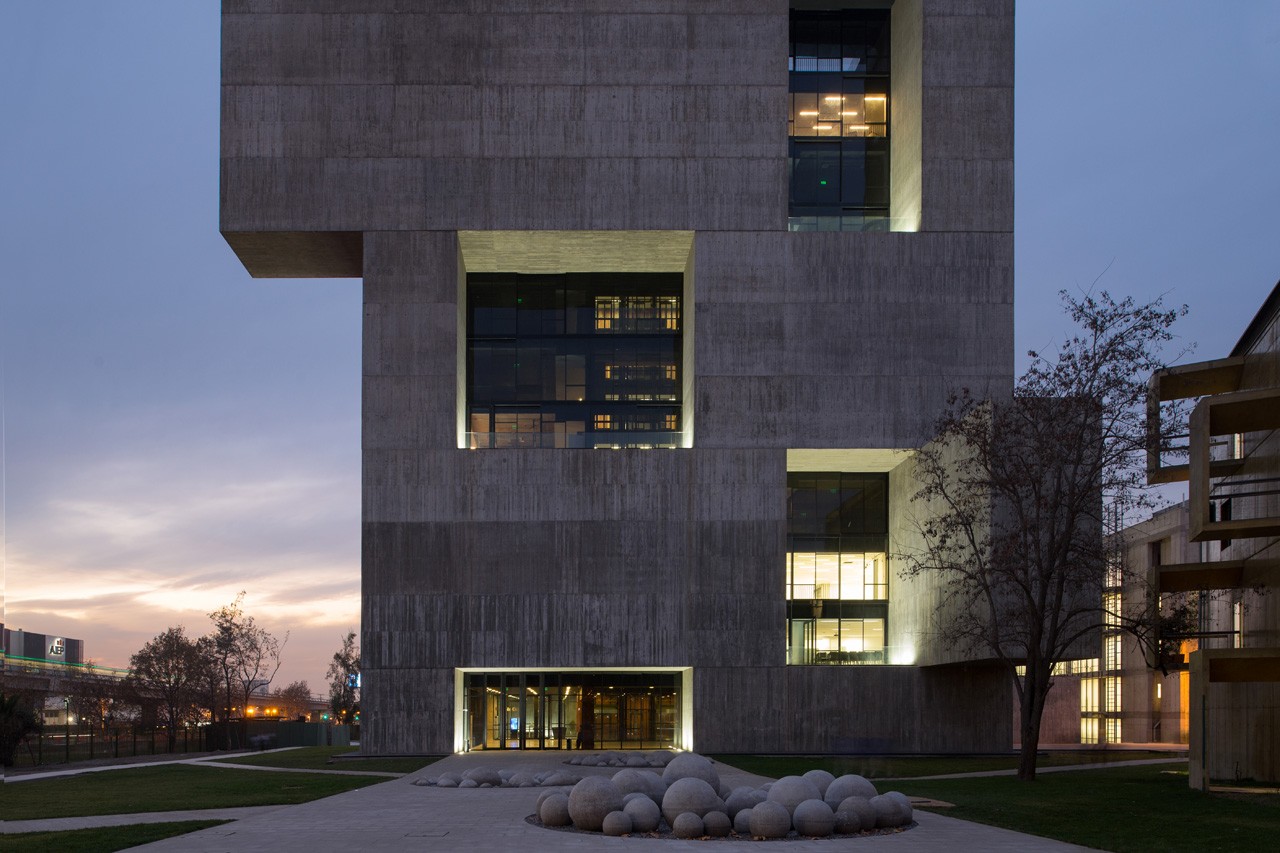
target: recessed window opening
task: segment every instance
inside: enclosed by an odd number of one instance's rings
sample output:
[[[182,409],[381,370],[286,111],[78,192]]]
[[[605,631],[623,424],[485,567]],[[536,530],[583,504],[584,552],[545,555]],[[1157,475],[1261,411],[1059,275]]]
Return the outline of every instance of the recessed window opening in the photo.
[[[682,447],[683,365],[682,275],[669,273],[594,273],[541,275],[484,273],[467,275],[467,447],[472,449],[521,447],[642,449]]]

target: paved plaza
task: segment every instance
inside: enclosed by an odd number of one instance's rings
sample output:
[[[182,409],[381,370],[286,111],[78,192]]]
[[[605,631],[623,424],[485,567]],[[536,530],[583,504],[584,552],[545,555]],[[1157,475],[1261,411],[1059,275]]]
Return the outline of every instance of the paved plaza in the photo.
[[[235,822],[135,848],[139,850],[202,853],[229,851],[429,851],[433,853],[505,853],[509,851],[627,850],[660,853],[772,849],[772,845],[783,844],[786,852],[873,850],[897,853],[954,853],[958,850],[1009,851],[1065,851],[1085,848],[951,818],[935,812],[916,810],[916,827],[889,835],[841,839],[758,842],[738,840],[695,841],[638,837],[611,838],[600,835],[544,829],[526,822],[542,789],[444,789],[411,784],[417,779],[486,764],[495,768],[538,772],[561,767],[568,753],[521,753],[455,754],[405,777],[300,805],[36,821],[8,822],[5,832],[64,829],[159,820],[233,818]],[[721,778],[730,785],[757,785],[766,779],[717,763]],[[578,774],[612,775],[617,768],[571,767]],[[898,788],[910,795],[910,782],[877,784],[883,790]]]

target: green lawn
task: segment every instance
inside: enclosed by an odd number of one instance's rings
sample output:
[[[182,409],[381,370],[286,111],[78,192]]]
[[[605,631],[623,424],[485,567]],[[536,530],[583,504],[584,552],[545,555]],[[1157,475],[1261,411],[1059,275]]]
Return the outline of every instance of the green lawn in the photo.
[[[0,804],[0,819],[13,820],[194,809],[301,803],[388,781],[385,777],[284,773],[186,765],[169,765],[92,773],[42,780],[7,783]]]
[[[129,848],[221,824],[228,821],[206,820],[132,825],[120,827],[0,835],[0,850],[9,853],[44,853],[54,850],[64,853],[108,853]]]
[[[956,804],[954,809],[937,809],[939,813],[1110,851],[1142,853],[1153,851],[1185,851],[1189,853],[1275,849],[1280,828],[1280,795],[1234,795],[1206,794],[1188,789],[1185,765],[1156,765],[1043,774],[1033,783],[1023,783],[1011,777],[990,777],[958,780],[906,781],[894,786],[911,795],[924,796]]]
[[[408,758],[348,758],[337,760],[337,756],[358,754],[358,747],[305,747],[279,752],[225,759],[229,763],[288,768],[410,773],[439,760],[439,756]]]
[[[821,768],[838,775],[854,773],[870,778],[890,778],[938,775],[1017,768],[1017,754],[991,756],[807,756],[727,755],[713,755],[716,760],[747,771],[775,778],[787,775],[800,775],[810,769]],[[1083,750],[1046,753],[1040,757],[1039,767],[1102,763],[1141,759],[1173,758],[1177,756],[1161,752],[1105,750]]]

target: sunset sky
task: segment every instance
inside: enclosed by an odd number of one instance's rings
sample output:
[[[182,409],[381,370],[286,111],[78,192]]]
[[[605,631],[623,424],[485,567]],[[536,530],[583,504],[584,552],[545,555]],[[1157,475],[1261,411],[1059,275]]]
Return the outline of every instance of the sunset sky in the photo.
[[[6,6],[1,36],[0,243],[4,259],[0,315],[3,367],[5,618],[8,627],[81,638],[91,659],[121,667],[140,645],[172,624],[199,635],[208,629],[207,613],[246,589],[245,609],[276,634],[291,633],[276,686],[301,678],[322,693],[326,663],[346,630],[359,628],[360,408],[360,282],[250,279],[218,233],[219,2],[45,0]],[[1019,350],[1051,348],[1066,330],[1055,292],[1099,284],[1115,293],[1189,303],[1180,345],[1197,345],[1189,360],[1225,356],[1280,275],[1280,95],[1280,4],[1264,0],[1219,6],[1183,0],[1024,2],[1018,8],[1016,155],[1017,338]]]

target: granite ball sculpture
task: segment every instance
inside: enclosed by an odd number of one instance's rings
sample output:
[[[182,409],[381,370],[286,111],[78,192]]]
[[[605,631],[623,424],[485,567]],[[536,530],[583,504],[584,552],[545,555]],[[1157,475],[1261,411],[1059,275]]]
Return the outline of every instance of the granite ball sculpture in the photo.
[[[633,823],[631,817],[624,811],[614,811],[606,815],[602,824],[602,833],[606,836],[620,836],[625,835],[633,831]]]
[[[833,832],[839,834],[851,834],[859,832],[863,826],[861,817],[858,811],[842,803],[833,813]]]
[[[832,810],[823,800],[814,798],[804,801],[796,806],[792,817],[794,829],[801,835],[815,837],[826,837],[831,835],[834,830],[835,816]]]
[[[876,810],[872,807],[868,798],[860,796],[849,796],[837,806],[836,812],[852,812],[857,816],[861,829],[866,830],[874,829],[876,825]]]
[[[789,816],[793,814],[796,808],[800,803],[810,799],[822,799],[817,787],[809,780],[799,776],[785,776],[775,782],[768,792],[767,800],[781,805],[786,808]]]
[[[703,818],[691,812],[682,812],[671,824],[673,833],[677,838],[686,839],[700,838],[704,835],[705,829]]]
[[[683,753],[674,757],[665,767],[662,774],[662,781],[669,786],[678,779],[693,777],[706,781],[717,794],[720,787],[720,779],[711,761],[705,757],[694,753]]]
[[[725,802],[725,810],[729,817],[734,818],[741,811],[752,808],[759,800],[753,796],[751,789],[745,788],[738,788],[732,792]]]
[[[748,825],[750,834],[755,837],[768,838],[784,838],[791,829],[791,815],[786,807],[776,801],[768,800],[757,805],[751,810]]]
[[[538,810],[539,817],[544,825],[554,827],[568,826],[571,822],[569,807],[568,796],[561,792],[556,792],[544,799]]]
[[[751,808],[747,808],[738,812],[733,819],[733,830],[740,835],[750,835],[749,823],[751,814]]]
[[[873,784],[860,775],[852,774],[847,774],[834,779],[828,786],[822,797],[826,803],[834,809],[848,797],[856,796],[868,799],[875,796],[879,793]]]
[[[675,780],[668,788],[663,797],[661,810],[668,823],[674,828],[676,818],[683,813],[692,813],[700,819],[709,811],[723,811],[725,806],[713,787],[701,778],[691,776]]]
[[[890,828],[902,825],[907,822],[905,819],[906,815],[899,802],[893,798],[885,795],[879,795],[870,799],[870,804],[875,811],[876,819],[875,828]]]
[[[820,797],[825,797],[826,790],[835,778],[832,774],[825,770],[819,769],[813,769],[802,774],[802,778],[809,780],[818,788]]]
[[[588,776],[576,784],[571,791],[568,798],[569,813],[574,825],[578,828],[590,831],[600,831],[605,817],[612,811],[621,811],[623,807],[622,794],[609,778],[598,776]]]
[[[713,837],[726,837],[731,833],[733,826],[732,822],[727,814],[721,811],[712,811],[703,816],[704,830],[706,835]]]
[[[903,815],[903,824],[910,823],[913,818],[913,808],[909,798],[904,794],[898,791],[890,791],[883,795],[889,797],[899,804],[899,807]]]
[[[650,832],[657,829],[661,821],[661,813],[658,805],[646,796],[642,795],[625,804],[623,810],[631,819],[634,832]]]

